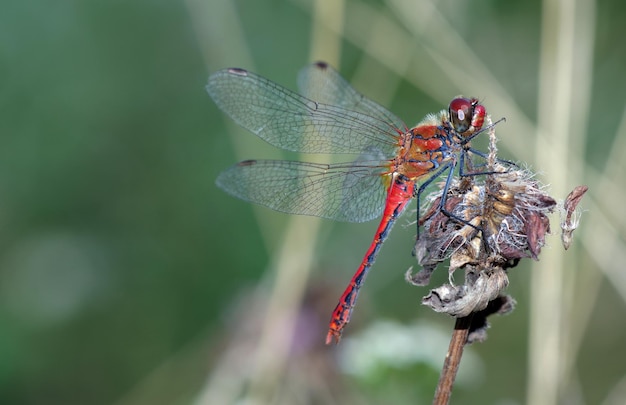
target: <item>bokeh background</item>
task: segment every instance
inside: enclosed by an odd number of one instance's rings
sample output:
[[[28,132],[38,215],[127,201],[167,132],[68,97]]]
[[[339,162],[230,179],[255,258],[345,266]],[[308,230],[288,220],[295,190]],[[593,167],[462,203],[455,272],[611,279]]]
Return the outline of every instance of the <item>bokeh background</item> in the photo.
[[[591,185],[574,245],[565,253],[555,232],[538,263],[525,262],[511,272],[509,292],[519,301],[510,316],[493,319],[487,342],[469,347],[452,397],[455,404],[623,404],[626,397],[626,217],[624,213],[626,164],[626,48],[624,44],[626,5],[618,0],[530,1],[296,0],[81,1],[4,3],[0,15],[0,388],[1,404],[327,404],[430,403],[454,320],[431,313],[419,303],[426,290],[405,284],[403,272],[415,263],[410,254],[415,235],[409,214],[393,231],[361,293],[360,303],[339,347],[322,346],[328,317],[371,239],[377,223],[342,224],[283,215],[233,199],[218,190],[213,182],[219,171],[241,159],[286,156],[236,126],[215,107],[203,88],[209,73],[228,66],[245,67],[294,90],[298,69],[315,60],[328,60],[363,93],[391,109],[409,124],[443,108],[457,93],[480,97],[493,117],[508,119],[498,126],[500,156],[529,164],[559,200],[578,184]]]

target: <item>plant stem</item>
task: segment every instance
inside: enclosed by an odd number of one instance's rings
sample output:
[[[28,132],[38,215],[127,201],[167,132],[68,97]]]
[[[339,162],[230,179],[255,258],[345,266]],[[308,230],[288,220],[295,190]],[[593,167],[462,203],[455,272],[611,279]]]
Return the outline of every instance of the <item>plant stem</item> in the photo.
[[[471,324],[472,314],[462,318],[457,318],[447,353],[442,370],[433,401],[433,405],[448,405],[452,389],[460,363],[469,332],[469,329]]]

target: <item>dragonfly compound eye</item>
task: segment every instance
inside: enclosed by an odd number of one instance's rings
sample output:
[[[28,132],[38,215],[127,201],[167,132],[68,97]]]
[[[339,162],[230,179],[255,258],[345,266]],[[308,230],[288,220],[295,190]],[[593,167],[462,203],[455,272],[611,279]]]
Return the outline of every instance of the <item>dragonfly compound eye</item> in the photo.
[[[462,97],[457,97],[450,102],[449,109],[449,114],[454,130],[459,133],[465,132],[471,127],[474,114],[474,108],[478,102],[474,100]]]

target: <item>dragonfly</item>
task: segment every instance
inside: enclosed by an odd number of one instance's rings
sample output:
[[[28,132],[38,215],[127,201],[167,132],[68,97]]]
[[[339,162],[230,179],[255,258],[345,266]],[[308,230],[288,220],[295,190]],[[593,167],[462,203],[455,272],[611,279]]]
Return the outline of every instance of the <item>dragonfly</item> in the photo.
[[[241,126],[276,147],[293,152],[329,154],[337,153],[357,155],[354,161],[331,164],[282,160],[245,160],[223,171],[216,180],[218,187],[235,197],[285,213],[307,215],[347,222],[366,222],[382,216],[370,246],[332,313],[325,344],[338,343],[345,327],[349,322],[362,285],[392,227],[412,199],[418,199],[417,224],[419,233],[419,198],[428,185],[446,173],[442,197],[446,194],[457,167],[461,176],[467,153],[484,154],[471,148],[469,141],[482,132],[487,110],[476,98],[455,97],[447,108],[436,114],[428,114],[419,124],[410,128],[399,118],[385,108],[356,91],[338,72],[324,62],[317,62],[302,69],[297,79],[301,94],[291,91],[267,79],[241,68],[228,68],[210,75],[206,89],[219,108]],[[445,210],[443,197],[438,208],[450,216]]]

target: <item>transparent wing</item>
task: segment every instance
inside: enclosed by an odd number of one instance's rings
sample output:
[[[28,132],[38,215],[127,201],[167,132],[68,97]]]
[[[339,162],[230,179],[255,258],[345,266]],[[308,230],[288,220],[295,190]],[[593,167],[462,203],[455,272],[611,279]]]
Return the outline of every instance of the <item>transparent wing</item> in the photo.
[[[349,110],[357,111],[387,123],[406,132],[408,129],[403,121],[385,108],[356,91],[336,70],[324,62],[316,62],[302,69],[298,76],[298,86],[301,93],[306,97],[317,102],[342,107]]]
[[[233,166],[221,173],[217,179],[217,185],[228,193],[241,199],[263,205],[272,209],[286,213],[316,216],[345,222],[363,222],[376,218],[382,214],[386,196],[386,189],[384,180],[387,162],[359,160],[351,163],[333,165],[290,161],[260,160],[248,160]]]
[[[236,122],[276,147],[292,151],[311,153],[360,153],[372,146],[389,157],[393,155],[397,146],[399,134],[404,132],[404,126],[400,127],[379,114],[373,115],[336,106],[315,102],[259,76],[241,69],[232,68],[216,72],[208,78],[207,91],[219,107]]]

